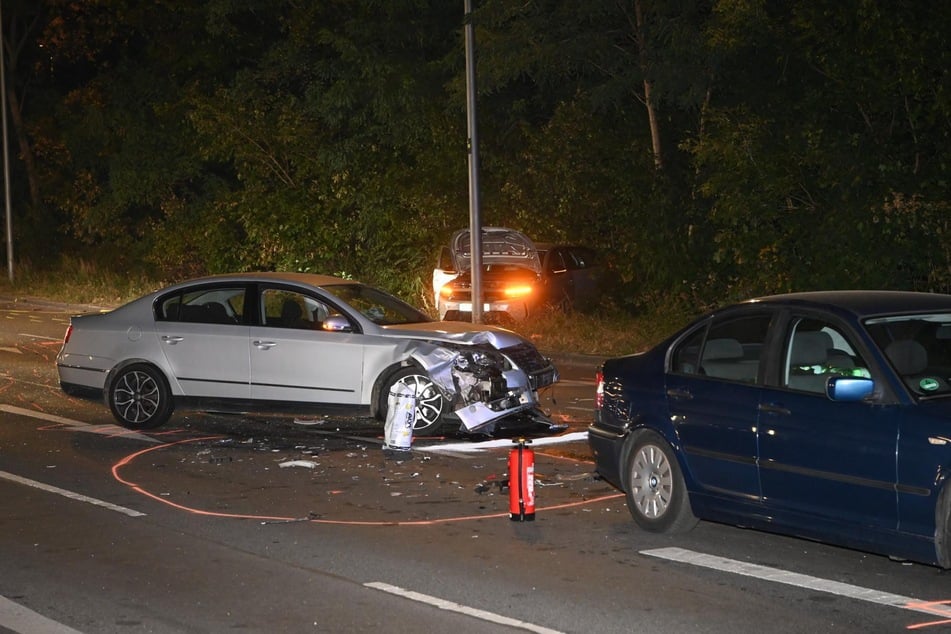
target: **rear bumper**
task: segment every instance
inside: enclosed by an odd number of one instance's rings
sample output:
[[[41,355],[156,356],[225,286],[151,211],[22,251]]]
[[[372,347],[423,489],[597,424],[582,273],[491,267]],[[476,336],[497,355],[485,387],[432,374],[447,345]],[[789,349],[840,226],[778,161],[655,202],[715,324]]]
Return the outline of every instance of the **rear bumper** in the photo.
[[[103,390],[108,372],[113,364],[112,360],[96,357],[73,355],[61,355],[57,363],[57,370],[61,384],[71,385],[98,390]]]
[[[507,319],[517,321],[521,321],[527,318],[529,313],[528,305],[524,302],[488,302],[483,304],[483,319],[486,323],[503,322]],[[440,300],[439,307],[440,319],[448,321],[472,321],[472,303],[443,300]]]
[[[628,436],[626,432],[619,432],[601,427],[596,422],[588,427],[588,442],[594,456],[595,466],[595,471],[608,482],[619,489],[623,489],[621,475],[621,458],[624,445]]]

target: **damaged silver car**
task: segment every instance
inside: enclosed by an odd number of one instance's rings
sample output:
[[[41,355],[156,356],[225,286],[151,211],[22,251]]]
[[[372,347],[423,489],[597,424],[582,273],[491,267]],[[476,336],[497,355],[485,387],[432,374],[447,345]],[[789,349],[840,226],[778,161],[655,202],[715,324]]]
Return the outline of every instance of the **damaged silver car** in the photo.
[[[500,420],[517,416],[550,423],[539,408],[537,390],[558,381],[557,369],[528,341],[511,331],[495,327],[457,322],[437,322],[401,300],[381,290],[351,280],[304,273],[244,273],[200,278],[161,289],[106,313],[72,317],[56,362],[61,386],[67,394],[102,397],[120,425],[134,429],[156,428],[167,421],[175,408],[209,411],[299,412],[374,416],[385,421],[389,395],[410,388],[415,399],[414,432],[431,432],[446,422],[470,430],[490,431]]]

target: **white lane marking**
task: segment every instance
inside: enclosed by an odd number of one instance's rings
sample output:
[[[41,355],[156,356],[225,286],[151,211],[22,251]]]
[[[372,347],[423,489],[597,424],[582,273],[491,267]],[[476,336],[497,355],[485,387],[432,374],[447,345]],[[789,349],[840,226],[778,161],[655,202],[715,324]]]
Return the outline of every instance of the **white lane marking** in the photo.
[[[10,473],[4,471],[0,471],[0,479],[5,479],[20,484],[28,486],[59,495],[78,501],[87,503],[121,513],[133,517],[141,517],[147,514],[77,493],[64,489],[26,478]]]
[[[521,629],[542,634],[561,634],[559,631],[483,610],[471,607],[381,582],[367,582],[364,586],[382,591],[449,611],[455,612],[479,619],[502,625]]]
[[[52,341],[56,341],[58,342],[63,340],[63,337],[52,337],[40,335],[36,335],[28,333],[18,333],[18,336],[22,337],[26,337],[34,339],[38,339]]]
[[[492,448],[514,446],[513,439],[497,439],[489,441],[470,443],[454,443],[421,447],[413,447],[413,450],[435,452],[477,452]],[[545,445],[558,444],[576,441],[587,440],[588,432],[576,432],[559,436],[537,438],[533,438],[530,443],[532,447]]]
[[[22,351],[15,347],[9,347],[3,346],[5,347],[0,347],[0,352],[14,353],[18,354],[22,354]]]
[[[109,436],[121,436],[125,438],[131,438],[147,442],[156,443],[161,442],[151,437],[113,424],[101,425],[94,425],[76,420],[5,404],[0,404],[0,410],[15,415],[29,417],[64,425],[72,430]]]
[[[943,602],[926,602],[919,599],[875,590],[854,585],[769,567],[706,554],[674,547],[640,551],[641,554],[764,580],[827,593],[886,606],[920,612],[935,616],[951,617],[951,613]]]
[[[67,418],[45,413],[26,409],[4,404],[0,404],[0,411],[5,411],[12,414],[30,417],[71,426],[83,426],[88,424]]]
[[[13,632],[17,632],[37,634],[81,634],[79,630],[76,630],[33,611],[0,595],[0,626]]]

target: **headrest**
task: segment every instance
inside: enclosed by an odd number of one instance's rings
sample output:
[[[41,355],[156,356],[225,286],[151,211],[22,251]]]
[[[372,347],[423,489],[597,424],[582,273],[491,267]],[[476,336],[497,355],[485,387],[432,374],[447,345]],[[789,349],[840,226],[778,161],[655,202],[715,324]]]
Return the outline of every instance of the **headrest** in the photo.
[[[738,340],[730,338],[717,338],[708,340],[704,348],[703,357],[704,361],[712,360],[741,359],[743,356],[743,349]]]
[[[885,354],[892,363],[899,374],[904,375],[913,375],[918,374],[924,371],[928,364],[927,353],[923,345],[913,340],[897,340],[890,343],[885,350]]]
[[[800,331],[795,333],[792,343],[790,366],[803,366],[822,365],[828,362],[828,352],[833,346],[832,338],[828,333],[820,331]]]

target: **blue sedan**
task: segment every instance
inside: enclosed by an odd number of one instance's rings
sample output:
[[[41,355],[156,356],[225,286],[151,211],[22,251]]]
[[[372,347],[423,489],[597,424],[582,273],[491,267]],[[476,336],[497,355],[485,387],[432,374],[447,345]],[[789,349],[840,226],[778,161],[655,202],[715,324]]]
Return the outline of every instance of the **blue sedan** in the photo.
[[[709,313],[645,353],[606,360],[599,369],[595,421],[588,432],[599,475],[626,493],[629,510],[638,526],[655,533],[688,531],[700,518],[748,526],[951,568],[951,295],[884,291],[830,291],[779,295],[751,300]]]

